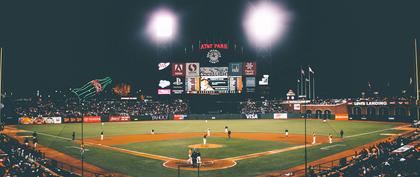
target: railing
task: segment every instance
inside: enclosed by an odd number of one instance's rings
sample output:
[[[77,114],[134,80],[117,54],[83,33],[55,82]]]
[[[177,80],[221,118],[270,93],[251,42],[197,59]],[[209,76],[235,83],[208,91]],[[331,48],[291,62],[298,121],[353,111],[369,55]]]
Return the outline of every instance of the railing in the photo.
[[[54,167],[61,168],[59,169],[65,170],[69,172],[73,175],[77,176],[81,176],[82,171],[80,166],[75,166],[65,163],[52,159],[47,159],[51,161],[51,165]],[[89,177],[112,177],[112,175],[108,175],[102,174],[84,169],[83,172],[84,176]]]

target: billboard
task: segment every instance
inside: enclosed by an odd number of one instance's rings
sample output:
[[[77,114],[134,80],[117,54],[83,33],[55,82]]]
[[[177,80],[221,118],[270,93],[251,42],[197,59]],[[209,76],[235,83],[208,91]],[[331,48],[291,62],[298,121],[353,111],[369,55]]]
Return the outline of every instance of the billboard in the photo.
[[[176,120],[183,120],[188,117],[186,116],[188,115],[183,115],[175,114],[174,116],[173,114],[173,119]]]
[[[99,116],[84,116],[83,118],[83,122],[86,123],[97,123],[101,122],[101,117]]]
[[[171,93],[171,89],[158,89],[158,95],[170,95]]]
[[[172,76],[176,77],[177,76],[185,76],[185,64],[183,63],[176,63],[172,64]]]
[[[109,122],[123,122],[130,121],[130,116],[109,116]]]
[[[185,83],[186,89],[185,89],[187,93],[198,93],[200,90],[200,78],[198,77],[188,77],[187,79],[186,77],[186,81]]]
[[[200,76],[228,76],[228,67],[200,67]]]
[[[242,76],[243,72],[243,63],[237,62],[239,63],[229,63],[229,76]]]
[[[269,77],[269,75],[263,75],[263,76],[259,82],[259,85],[263,85],[264,86],[268,85]]]
[[[199,63],[186,63],[186,72],[185,76],[188,77],[198,77],[200,74]]]
[[[63,123],[81,123],[82,122],[82,118],[64,118],[63,121]]]
[[[257,70],[256,62],[244,62],[243,70],[243,74],[247,76],[255,76],[256,74],[256,68]]]
[[[182,94],[184,91],[184,82],[182,78],[176,77],[174,82],[172,84],[172,93],[175,94]]]
[[[233,77],[229,77],[229,92],[232,93],[242,93],[243,87],[243,85],[242,76],[237,76]]]

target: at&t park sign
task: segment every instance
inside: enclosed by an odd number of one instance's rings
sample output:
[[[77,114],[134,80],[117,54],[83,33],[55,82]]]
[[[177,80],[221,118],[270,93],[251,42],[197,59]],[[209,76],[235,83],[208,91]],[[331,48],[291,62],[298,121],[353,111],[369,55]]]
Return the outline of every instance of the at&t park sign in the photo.
[[[228,49],[228,44],[226,43],[216,43],[212,44],[202,43],[204,44],[200,44],[200,49]]]
[[[387,105],[389,104],[385,101],[374,101],[370,102],[353,102],[353,105],[358,106],[382,106]]]

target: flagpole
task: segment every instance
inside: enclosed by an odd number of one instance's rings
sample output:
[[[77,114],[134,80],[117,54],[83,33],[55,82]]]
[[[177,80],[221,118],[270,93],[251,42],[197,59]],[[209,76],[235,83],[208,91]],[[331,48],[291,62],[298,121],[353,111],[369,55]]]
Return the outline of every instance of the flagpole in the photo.
[[[309,97],[308,97],[311,101],[311,91],[312,93],[311,88],[311,71],[308,72],[309,82]]]
[[[313,75],[313,86],[312,90],[313,88],[313,93],[312,97],[315,99],[316,99],[315,92],[315,79]]]
[[[0,104],[2,104],[2,77],[3,61],[3,48],[0,48]],[[1,107],[0,110],[0,127],[3,122],[3,120],[1,114]]]
[[[297,94],[299,98],[299,80],[297,80]]]
[[[300,79],[301,83],[301,88],[300,86],[301,92],[299,93],[303,94],[303,81],[304,83],[303,79],[302,66],[300,67],[301,69],[300,73],[301,77],[301,81]]]

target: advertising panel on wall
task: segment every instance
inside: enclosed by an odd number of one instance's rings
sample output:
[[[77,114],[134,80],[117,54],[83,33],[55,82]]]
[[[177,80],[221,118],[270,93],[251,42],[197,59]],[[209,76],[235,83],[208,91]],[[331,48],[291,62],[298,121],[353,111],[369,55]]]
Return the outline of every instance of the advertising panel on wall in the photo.
[[[301,110],[301,105],[299,104],[293,104],[294,108],[294,110]]]
[[[61,124],[62,122],[62,118],[60,117],[43,117],[45,123],[48,124]]]
[[[101,122],[101,117],[99,116],[84,116],[83,118],[83,122],[86,123],[97,123]]]
[[[185,76],[188,77],[198,77],[200,74],[200,69],[199,65],[200,67],[199,63],[186,63],[186,72]]]
[[[287,119],[288,118],[287,113],[274,113],[273,116],[274,119]]]
[[[183,79],[182,79],[178,77],[176,77],[174,82],[172,84],[172,93],[175,94],[182,94],[184,91],[184,83]]]
[[[247,77],[246,76],[245,81],[246,90],[248,93],[255,92],[256,82],[256,78],[254,77]]]
[[[244,62],[243,67],[243,71],[244,69],[243,75],[248,76],[256,76],[256,71],[257,65],[256,67],[256,62]]]
[[[170,116],[166,115],[151,115],[152,120],[168,120],[168,117]]]
[[[172,76],[176,77],[179,76],[185,76],[185,63],[173,63],[172,66]]]
[[[200,76],[228,76],[228,67],[200,67]]]
[[[170,95],[171,93],[171,89],[158,89],[158,95]]]
[[[28,117],[20,117],[19,120],[19,124],[27,125],[32,124],[32,118]]]
[[[130,116],[109,116],[109,122],[123,122],[130,121]]]
[[[173,115],[173,119],[176,120],[183,120],[187,118],[187,115],[175,115],[177,114]]]
[[[242,76],[243,72],[243,63],[238,62],[236,63],[229,63],[229,73],[228,71],[229,76]]]
[[[246,119],[258,119],[258,114],[245,114]]]
[[[200,90],[200,81],[199,77],[188,77],[190,78],[186,78],[186,92],[189,93],[198,93]]]
[[[335,120],[349,120],[349,115],[347,114],[336,114],[335,116]]]
[[[242,76],[236,76],[232,77],[229,77],[229,92],[232,93],[242,93],[243,89],[243,85]]]
[[[82,118],[63,118],[63,123],[81,123],[82,122]]]

